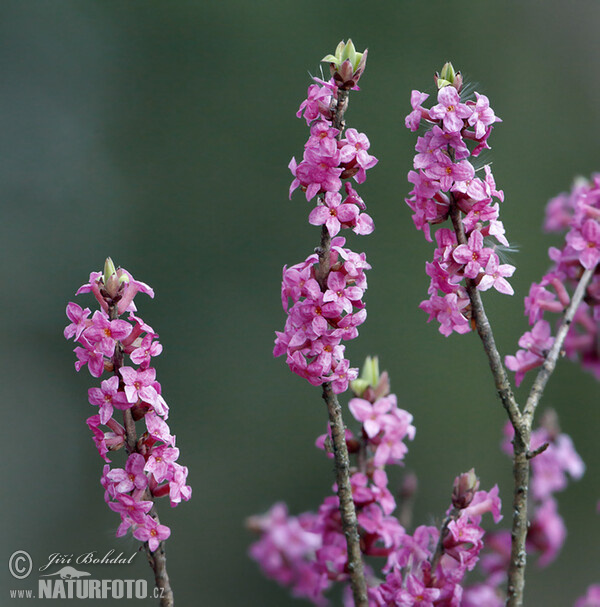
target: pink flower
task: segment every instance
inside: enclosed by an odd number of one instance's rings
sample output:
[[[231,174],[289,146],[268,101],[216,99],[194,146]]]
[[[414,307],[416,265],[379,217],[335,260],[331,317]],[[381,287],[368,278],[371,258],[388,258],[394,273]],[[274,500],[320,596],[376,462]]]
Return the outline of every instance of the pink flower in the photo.
[[[89,402],[93,405],[99,406],[100,420],[101,424],[106,424],[112,415],[113,411],[113,406],[122,409],[126,409],[132,406],[127,400],[125,393],[118,391],[119,385],[119,379],[116,375],[107,380],[101,382],[101,388],[91,388],[88,390]]]
[[[578,259],[585,269],[591,269],[595,267],[600,260],[600,222],[593,219],[588,219],[583,224],[580,230],[574,230],[568,233],[566,237],[566,241],[575,251],[579,252]]]
[[[119,468],[113,469],[105,475],[115,486],[116,493],[129,493],[135,489],[140,490],[145,488],[149,482],[144,472],[145,459],[140,453],[132,453],[128,458],[124,470]]]
[[[424,171],[425,175],[434,179],[439,180],[441,191],[447,191],[451,189],[456,182],[465,182],[473,179],[475,175],[474,169],[468,160],[462,160],[455,164],[448,155],[442,154],[437,160],[435,164],[433,164]]]
[[[87,318],[90,313],[90,309],[88,308],[83,309],[77,304],[71,302],[67,305],[66,312],[67,316],[71,322],[64,330],[64,335],[66,339],[71,339],[73,336],[75,341],[78,341],[82,333],[90,324]]]
[[[480,272],[487,264],[492,253],[492,249],[483,247],[483,237],[479,230],[474,230],[469,237],[467,245],[458,245],[452,254],[455,261],[461,264],[465,264],[464,273],[465,277],[472,278],[476,278]]]
[[[154,357],[160,355],[163,349],[161,344],[157,341],[154,340],[154,335],[149,334],[145,336],[137,348],[136,348],[131,352],[130,357],[132,362],[143,367],[148,367],[151,361],[151,357]]]
[[[152,474],[157,483],[163,482],[165,480],[170,481],[173,477],[174,468],[173,464],[179,456],[179,449],[165,445],[161,445],[153,448],[144,466],[144,470]]]
[[[379,399],[373,404],[361,398],[353,398],[348,405],[353,416],[363,424],[364,431],[369,438],[373,438],[382,430],[383,422],[383,417],[389,412],[393,405],[393,401],[389,398],[385,397]]]
[[[565,540],[567,532],[562,517],[558,514],[556,501],[551,498],[547,498],[543,503],[535,512],[531,521],[527,536],[527,551],[535,549],[541,552],[538,562],[538,566],[544,567],[551,563],[556,557],[560,551]]]
[[[422,108],[422,104],[430,95],[414,90],[411,93],[411,106],[413,110],[405,119],[405,125],[412,131],[418,130],[421,118],[426,111]]]
[[[320,204],[312,210],[309,216],[309,223],[316,226],[325,224],[331,237],[336,236],[340,231],[342,224],[354,223],[359,213],[358,207],[353,204],[342,204],[341,195],[337,192],[327,192],[325,196],[325,205]]]
[[[476,92],[475,94],[477,101],[473,108],[473,112],[468,119],[468,124],[475,127],[475,135],[477,139],[483,138],[486,133],[487,127],[492,125],[495,121],[502,121],[494,115],[494,111],[489,106],[489,101],[487,97]]]
[[[436,120],[443,120],[443,124],[444,130],[451,132],[460,131],[464,126],[464,119],[469,118],[473,112],[467,105],[460,103],[460,98],[458,93],[454,87],[450,86],[445,86],[438,91],[438,104],[430,109],[429,113],[431,117]]]
[[[495,253],[492,253],[484,270],[484,274],[477,286],[479,290],[483,291],[487,290],[493,286],[498,291],[505,294],[513,295],[514,291],[512,287],[505,278],[512,276],[516,268],[514,266],[507,264],[500,265],[498,257]]]
[[[137,370],[131,367],[126,366],[119,369],[125,385],[124,390],[129,403],[135,404],[140,400],[148,403],[154,405],[159,395],[153,385],[156,378],[156,371],[153,367],[143,370]]]
[[[169,527],[160,524],[151,516],[145,516],[142,524],[138,524],[133,533],[134,537],[141,541],[148,542],[149,549],[153,552],[157,550],[161,541],[169,538],[171,533]]]
[[[396,596],[395,605],[404,606],[408,607],[414,605],[419,605],[419,607],[434,607],[434,603],[441,593],[440,589],[436,588],[429,588],[420,580],[416,576],[409,574],[406,578],[406,587],[400,589]],[[453,87],[444,87],[448,89]]]
[[[378,159],[373,156],[369,155],[367,151],[370,147],[370,143],[366,135],[362,133],[358,133],[356,129],[350,128],[346,130],[345,144],[340,150],[340,162],[351,165],[355,162],[360,168],[354,179],[360,184],[366,180],[366,171],[377,164]]]
[[[96,351],[100,352],[107,357],[111,357],[114,353],[116,342],[124,340],[132,331],[132,326],[126,321],[118,319],[110,321],[104,312],[97,310],[92,317],[92,326],[85,330],[84,336],[89,342],[93,344]]]

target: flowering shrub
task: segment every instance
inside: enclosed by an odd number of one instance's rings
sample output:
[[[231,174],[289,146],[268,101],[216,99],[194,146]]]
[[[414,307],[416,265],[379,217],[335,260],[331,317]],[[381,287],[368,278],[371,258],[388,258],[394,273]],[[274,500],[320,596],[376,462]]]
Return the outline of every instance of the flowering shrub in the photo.
[[[551,325],[544,317],[546,313],[563,314],[571,302],[570,290],[574,291],[584,271],[596,268],[600,258],[600,175],[594,175],[590,181],[579,179],[569,194],[563,193],[551,200],[546,207],[545,230],[551,232],[567,231],[563,248],[550,247],[549,254],[552,266],[539,283],[533,283],[525,300],[525,313],[532,328],[519,339],[520,348],[515,355],[506,357],[506,367],[516,372],[516,385],[520,384],[526,372],[542,365],[545,359],[545,354],[553,345],[554,339],[551,335]],[[583,367],[600,379],[600,275],[596,270],[585,293],[584,300],[578,307],[563,346],[568,357],[580,360]]]
[[[171,507],[191,498],[191,489],[186,483],[188,468],[177,463],[179,452],[166,421],[169,411],[151,361],[163,351],[156,332],[139,317],[133,300],[138,292],[154,297],[153,290],[146,284],[135,280],[125,269],[116,269],[109,258],[103,273],[91,272],[89,282],[78,289],[77,294],[92,293],[101,307],[90,316],[91,310],[70,302],[67,307],[67,316],[71,322],[64,330],[65,338],[74,340],[78,345],[74,350],[77,357],[75,367],[78,372],[86,365],[94,378],[101,378],[106,371],[113,375],[88,391],[89,403],[98,408],[98,412],[87,419],[98,452],[107,463],[104,467],[101,480],[107,505],[120,515],[121,521],[116,533],[117,537],[124,536],[130,528],[134,537],[145,543],[149,553],[154,553],[170,535],[170,528],[160,523],[153,499],[168,496]],[[126,450],[127,458],[124,468],[112,467],[108,454],[121,449]],[[144,420],[144,431],[138,433],[136,422]],[[114,417],[118,411],[122,417],[122,424]]]
[[[330,82],[318,79],[309,87],[307,98],[300,106],[297,116],[303,117],[310,128],[310,135],[305,145],[303,159],[299,165],[293,157],[289,167],[294,177],[290,189],[290,197],[295,189],[302,188],[308,202],[317,196],[317,204],[309,214],[309,224],[322,227],[322,239],[320,251],[311,255],[303,262],[290,267],[284,266],[281,296],[283,308],[287,315],[284,331],[276,333],[274,356],[286,355],[286,361],[291,370],[316,386],[330,381],[334,393],[345,392],[351,379],[356,379],[358,370],[350,367],[341,342],[358,336],[358,328],[366,320],[366,310],[362,298],[367,287],[365,271],[370,268],[364,253],[358,254],[345,247],[346,239],[337,235],[341,229],[350,229],[361,235],[369,234],[375,229],[371,217],[364,212],[366,205],[348,180],[344,183],[342,195],[342,179],[354,178],[359,185],[366,180],[366,171],[377,164],[377,159],[369,154],[370,143],[366,135],[352,128],[343,133],[343,116],[347,102],[348,90],[358,90],[356,83],[364,69],[367,53],[361,54],[352,50],[355,63],[344,74],[334,69]]]
[[[294,177],[289,196],[300,187],[308,201],[318,198],[308,222],[322,228],[320,245],[304,262],[283,270],[282,303],[288,318],[283,332],[276,334],[274,356],[284,355],[291,370],[322,388],[329,415],[328,431],[316,441],[336,463],[336,483],[317,511],[292,516],[283,502],[275,504],[267,514],[248,518],[248,527],[260,535],[249,551],[267,576],[290,588],[292,594],[324,606],[327,592],[336,583],[342,583],[346,605],[501,607],[523,605],[526,555],[538,553],[538,566],[546,566],[557,557],[567,533],[553,494],[567,487],[567,478],[579,479],[586,468],[568,436],[560,432],[556,415],[549,410],[536,430],[532,430],[535,411],[562,349],[599,375],[598,324],[600,317],[600,228],[599,177],[550,202],[546,223],[547,229],[569,228],[564,248],[549,250],[554,266],[539,285],[533,285],[525,307],[533,328],[521,338],[518,355],[506,357],[506,367],[517,372],[517,386],[527,370],[541,366],[525,404],[517,404],[479,294],[492,288],[512,296],[510,279],[516,267],[501,263],[499,252],[509,245],[498,211],[505,195],[497,188],[489,164],[477,164],[498,119],[486,96],[470,91],[450,63],[435,78],[438,103],[424,107],[429,95],[413,89],[406,125],[413,132],[425,127],[417,141],[413,167],[407,177],[413,187],[406,201],[413,213],[413,223],[436,248],[426,271],[430,279],[429,298],[420,304],[444,336],[476,330],[483,343],[497,391],[508,416],[503,448],[513,459],[514,492],[510,530],[484,531],[481,516],[489,512],[496,524],[502,519],[497,486],[483,492],[473,469],[456,477],[449,506],[440,525],[421,525],[410,531],[411,498],[416,488],[414,476],[406,475],[397,516],[396,499],[388,488],[387,465],[402,465],[415,432],[410,413],[398,407],[396,395],[390,394],[387,373],[379,374],[377,360],[367,359],[361,378],[345,358],[342,340],[355,338],[366,315],[364,304],[366,258],[347,249],[339,231],[349,228],[359,235],[372,233],[374,226],[359,195],[347,179],[362,183],[377,160],[369,154],[369,139],[354,129],[344,130],[348,95],[364,72],[367,52],[359,54],[349,40],[323,59],[330,64],[331,80],[314,79],[297,115],[304,118],[311,130],[300,164],[293,158],[289,166]],[[337,396],[350,386],[354,394],[348,409],[361,428],[356,434],[344,426]],[[548,311],[563,314],[554,338],[542,314]],[[598,586],[592,585],[576,606],[597,605]]]

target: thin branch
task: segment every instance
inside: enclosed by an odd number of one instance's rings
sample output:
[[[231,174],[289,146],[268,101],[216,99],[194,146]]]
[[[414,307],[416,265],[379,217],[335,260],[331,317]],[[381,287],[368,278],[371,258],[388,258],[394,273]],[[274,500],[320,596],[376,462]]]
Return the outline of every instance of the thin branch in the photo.
[[[159,592],[159,601],[160,607],[174,607],[174,596],[170,584],[166,562],[166,555],[164,547],[164,541],[161,541],[158,548],[153,552],[149,549],[149,542],[144,542],[144,548],[150,565],[154,573],[156,587]],[[123,414],[125,433],[125,443],[128,454],[139,452],[137,442],[137,432],[131,409],[124,409]],[[119,377],[119,389],[123,389],[123,381],[118,371],[123,365],[123,359],[124,353],[122,344],[117,340],[114,354],[112,358],[113,372],[115,376]],[[119,318],[118,305],[114,302],[108,302],[110,321]],[[154,505],[148,514],[161,524]],[[147,488],[143,499],[154,502],[154,498]]]
[[[323,385],[323,398],[327,406],[332,437],[335,463],[336,482],[338,487],[339,506],[343,532],[346,538],[348,557],[348,563],[347,567],[354,598],[355,607],[368,607],[368,599],[358,532],[358,526],[350,479],[350,464],[345,435],[345,428],[342,417],[342,410],[336,395],[331,388],[331,384],[328,382]]]
[[[335,463],[336,479],[340,504],[339,508],[343,532],[346,538],[348,558],[348,563],[347,567],[354,599],[355,607],[368,607],[368,602],[366,584],[358,531],[358,526],[349,473],[350,466],[341,407],[337,398],[331,387],[330,381],[323,384],[323,398],[327,406],[331,430]],[[327,289],[327,278],[330,271],[330,251],[331,239],[327,227],[322,225],[320,245],[316,250],[319,258],[319,265],[317,279],[323,291]],[[337,140],[343,138],[344,116],[348,103],[348,90],[338,89],[337,102],[332,109],[333,119],[333,127],[339,130]]]
[[[537,406],[549,379],[554,370],[559,357],[566,337],[576,312],[584,297],[585,292],[597,266],[584,271],[582,275],[556,335],[554,342],[532,386],[524,411],[524,417],[527,422],[531,423]]]
[[[521,607],[523,603],[523,595],[525,583],[526,541],[528,525],[527,516],[527,499],[529,483],[529,460],[543,451],[544,446],[532,453],[529,450],[531,433],[535,411],[550,376],[554,370],[571,323],[584,295],[595,268],[584,271],[558,331],[553,345],[533,384],[523,414],[519,432],[516,427],[515,436],[513,440],[514,454],[513,472],[515,481],[515,488],[513,502],[513,525],[511,535],[511,559],[509,569],[507,607]]]
[[[479,293],[473,280],[466,278],[466,288],[471,304],[471,312],[480,338],[487,356],[498,394],[513,426],[517,432],[521,421],[521,413],[517,404],[503,364],[495,342],[491,326],[488,319]],[[452,195],[450,197],[450,215],[457,238],[459,244],[468,244],[461,218],[461,213]]]

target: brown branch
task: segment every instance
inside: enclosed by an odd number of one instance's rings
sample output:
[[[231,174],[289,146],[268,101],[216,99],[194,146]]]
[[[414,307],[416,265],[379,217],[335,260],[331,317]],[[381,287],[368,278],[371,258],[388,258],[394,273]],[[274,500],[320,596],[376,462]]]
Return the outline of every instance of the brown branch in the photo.
[[[566,311],[561,324],[558,330],[553,344],[535,380],[530,392],[524,411],[524,419],[531,423],[540,398],[551,375],[554,370],[559,357],[566,337],[576,312],[583,299],[585,292],[597,266],[584,271],[580,279],[570,303]]]
[[[348,557],[348,569],[355,607],[368,607],[368,600],[358,530],[358,526],[350,479],[350,462],[347,448],[341,407],[337,398],[331,387],[330,381],[323,384],[323,398],[327,406],[331,430],[335,463],[336,482],[338,487],[339,507],[343,532],[346,538]]]
[[[466,278],[466,288],[471,304],[471,313],[488,359],[498,394],[516,432],[521,419],[521,414],[496,345],[491,326],[487,317],[480,294],[473,280]],[[450,215],[457,238],[459,244],[468,244],[461,218],[461,212],[451,194]]]
[[[530,474],[529,461],[545,449],[541,448],[533,452],[529,451],[534,414],[548,380],[554,370],[565,339],[576,311],[582,300],[595,269],[591,269],[584,272],[558,331],[553,345],[532,387],[522,413],[517,404],[496,346],[491,327],[486,315],[480,295],[473,280],[466,278],[466,288],[471,304],[471,313],[488,359],[498,394],[507,413],[515,431],[513,442],[513,475],[514,479],[513,510],[511,537],[511,558],[509,564],[506,607],[522,607],[525,582],[526,552],[526,540],[528,527],[527,512],[527,500]],[[451,194],[450,199],[450,215],[458,243],[468,244],[461,218],[461,212]]]
[[[343,532],[346,538],[348,558],[347,568],[350,576],[350,582],[354,599],[355,607],[368,607],[366,584],[358,531],[358,526],[349,473],[350,466],[341,407],[337,398],[331,387],[331,383],[326,381],[323,385],[323,398],[327,406],[332,436],[334,458],[335,462],[336,481],[338,488],[339,507]],[[327,289],[327,280],[330,270],[330,251],[331,239],[327,227],[322,225],[320,244],[316,250],[319,258],[319,266],[317,274],[317,279],[323,291]],[[331,109],[332,115],[333,127],[339,130],[337,137],[338,141],[343,137],[344,116],[348,103],[348,90],[338,89],[336,102]]]
[[[552,346],[535,380],[526,403],[519,432],[515,432],[513,443],[515,454],[513,468],[515,483],[515,490],[513,502],[513,524],[511,536],[511,559],[509,569],[507,607],[520,607],[523,603],[523,593],[525,582],[527,519],[527,498],[529,478],[529,460],[543,450],[543,447],[530,454],[529,447],[534,414],[545,387],[555,367],[567,334],[577,309],[582,301],[588,284],[594,272],[594,267],[584,272],[567,309]]]
[[[148,542],[144,542],[144,548],[150,565],[154,572],[155,583],[159,593],[159,601],[160,607],[174,607],[174,596],[170,584],[166,563],[166,556],[163,540],[155,552],[151,552]],[[124,409],[123,414],[126,450],[129,454],[139,452],[137,442],[137,432],[131,409]],[[124,353],[122,344],[117,340],[112,362],[114,375],[119,376],[120,390],[124,387],[119,371],[123,364]],[[107,301],[110,321],[119,318],[117,302]],[[160,524],[159,517],[153,504],[149,514]],[[147,488],[143,499],[150,501],[155,501]]]

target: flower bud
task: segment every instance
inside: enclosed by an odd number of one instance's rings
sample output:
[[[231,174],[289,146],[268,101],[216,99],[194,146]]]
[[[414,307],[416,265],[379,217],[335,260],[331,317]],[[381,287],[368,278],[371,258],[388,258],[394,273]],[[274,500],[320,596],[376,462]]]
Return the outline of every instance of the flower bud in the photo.
[[[475,473],[473,467],[469,472],[459,475],[454,482],[452,497],[452,503],[453,507],[460,510],[466,508],[471,502],[475,493],[479,487],[479,481]]]
[[[350,38],[346,43],[342,41],[338,44],[334,55],[330,54],[326,55],[321,61],[330,63],[330,72],[337,86],[342,89],[347,90],[353,88],[361,77],[365,67],[367,55],[367,50],[361,53],[357,52]]]
[[[462,76],[460,72],[456,72],[451,62],[445,63],[440,72],[435,74],[434,79],[438,90],[446,86],[454,86],[459,93],[461,89],[463,82]]]
[[[104,266],[104,270],[102,279],[104,284],[104,288],[109,297],[114,298],[119,290],[119,279],[114,263],[110,257],[108,257],[105,262]]]
[[[370,387],[375,388],[378,384],[380,375],[379,370],[378,357],[372,357],[368,356],[363,366],[361,376],[355,380],[350,382],[350,386],[352,390],[357,397],[362,397],[367,389]]]

